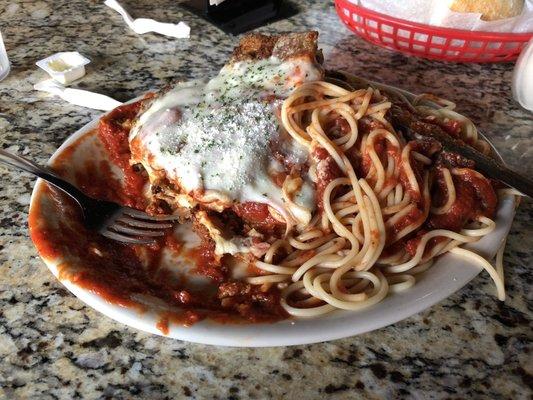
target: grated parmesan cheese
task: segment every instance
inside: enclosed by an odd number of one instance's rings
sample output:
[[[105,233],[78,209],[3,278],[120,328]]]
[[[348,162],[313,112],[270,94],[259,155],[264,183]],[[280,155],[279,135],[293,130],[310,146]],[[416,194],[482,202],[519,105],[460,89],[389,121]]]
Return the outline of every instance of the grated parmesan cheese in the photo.
[[[163,170],[169,180],[176,182],[184,192],[191,193],[198,190],[216,194],[222,199],[241,202],[252,201],[266,203],[279,210],[284,208],[280,189],[271,180],[268,172],[284,170],[271,153],[269,143],[279,140],[280,129],[276,110],[296,85],[306,80],[316,80],[321,78],[321,71],[309,61],[299,60],[285,62],[273,57],[268,59],[252,62],[245,61],[225,66],[215,78],[207,82],[199,81],[181,83],[154,101],[150,107],[141,115],[130,136],[130,140],[139,140],[143,151],[142,162],[148,170]],[[293,140],[282,144],[283,152],[292,164],[301,164],[307,161],[307,150]],[[311,181],[304,176],[304,184],[295,199],[296,203],[313,210],[314,193]]]

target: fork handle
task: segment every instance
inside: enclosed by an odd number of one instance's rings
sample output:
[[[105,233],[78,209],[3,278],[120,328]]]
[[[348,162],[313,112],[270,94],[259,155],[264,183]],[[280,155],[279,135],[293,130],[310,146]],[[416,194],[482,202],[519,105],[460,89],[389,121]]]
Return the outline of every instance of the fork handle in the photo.
[[[74,199],[84,210],[87,203],[93,200],[87,196],[76,187],[65,180],[59,177],[51,171],[40,166],[34,162],[23,157],[6,151],[0,148],[0,162],[9,166],[25,171],[45,180],[46,181],[64,192]]]
[[[409,127],[404,127],[407,136],[414,138],[428,136],[434,138],[441,144],[443,149],[460,155],[474,162],[477,170],[485,175],[498,180],[517,190],[525,195],[533,198],[533,181],[530,179],[512,170],[496,160],[480,152],[474,148],[456,140],[447,134],[436,129],[427,135],[415,132]]]
[[[476,169],[488,176],[497,179],[522,193],[527,196],[533,199],[533,181],[530,179],[512,170],[501,163],[469,146],[458,144],[452,140],[447,140],[441,144],[443,144],[443,148],[450,151],[455,152],[475,162]]]

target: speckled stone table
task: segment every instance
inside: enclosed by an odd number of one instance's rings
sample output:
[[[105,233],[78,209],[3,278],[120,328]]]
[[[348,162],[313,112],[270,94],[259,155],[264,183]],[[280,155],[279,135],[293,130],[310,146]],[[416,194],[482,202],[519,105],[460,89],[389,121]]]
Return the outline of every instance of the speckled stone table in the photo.
[[[56,281],[38,256],[28,236],[27,215],[33,178],[0,168],[0,399],[159,399],[182,398],[232,399],[299,398],[416,398],[530,399],[532,395],[531,298],[533,232],[531,224],[533,209],[531,200],[523,200],[512,228],[505,253],[508,298],[504,304],[497,301],[491,281],[485,273],[445,301],[405,321],[371,333],[322,344],[270,349],[232,349],[191,344],[149,335],[121,325],[85,306]],[[78,50],[92,60],[86,77],[76,86],[98,91],[123,101],[176,79],[215,74],[237,41],[235,37],[228,36],[182,9],[176,0],[124,1],[133,16],[146,16],[165,21],[186,20],[193,28],[190,40],[175,40],[151,34],[138,36],[127,30],[119,16],[98,1],[66,0],[46,1],[0,0],[0,26],[12,64],[12,73],[0,85],[0,146],[30,155],[42,164],[70,134],[97,116],[99,112],[71,105],[32,90],[33,84],[45,77],[34,62],[57,51]],[[373,47],[354,36],[338,22],[331,1],[300,2],[300,14],[261,29],[266,32],[318,29],[328,67],[341,68],[416,92],[428,91],[455,100],[459,109],[479,125],[510,164],[526,173],[533,174],[533,115],[520,109],[510,97],[511,64],[483,65],[448,64],[411,58]]]

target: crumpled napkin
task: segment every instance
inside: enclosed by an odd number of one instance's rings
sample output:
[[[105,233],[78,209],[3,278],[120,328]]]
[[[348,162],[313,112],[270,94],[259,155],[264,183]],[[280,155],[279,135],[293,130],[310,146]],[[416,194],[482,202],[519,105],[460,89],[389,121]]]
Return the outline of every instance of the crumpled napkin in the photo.
[[[77,89],[67,88],[52,79],[50,79],[34,84],[34,90],[43,91],[58,96],[70,103],[81,106],[99,110],[108,111],[122,105],[122,103],[103,94]]]
[[[121,15],[128,26],[134,31],[139,34],[145,34],[143,33],[153,32],[172,37],[179,38],[190,38],[190,28],[185,22],[180,22],[177,24],[159,22],[152,19],[142,18],[133,19],[125,9],[115,0],[106,0],[104,4],[116,11]]]

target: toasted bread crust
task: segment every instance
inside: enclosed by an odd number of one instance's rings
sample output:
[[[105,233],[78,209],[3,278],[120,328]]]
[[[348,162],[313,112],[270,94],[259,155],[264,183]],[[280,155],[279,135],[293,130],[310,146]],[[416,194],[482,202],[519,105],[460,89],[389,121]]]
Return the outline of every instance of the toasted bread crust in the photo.
[[[482,13],[481,19],[485,21],[492,21],[515,17],[521,14],[524,7],[524,0],[486,0],[482,1],[476,0],[454,0],[449,7],[453,11],[463,13]]]
[[[270,36],[257,33],[248,34],[240,40],[239,44],[234,50],[231,58],[230,63],[247,60],[259,60],[274,56],[284,60],[295,57],[308,56],[312,59],[317,59],[318,53],[317,44],[318,32],[314,31],[299,33],[293,33]]]

